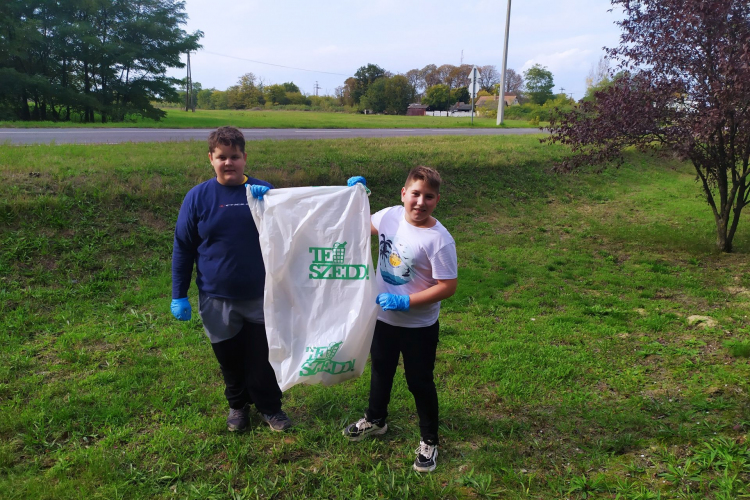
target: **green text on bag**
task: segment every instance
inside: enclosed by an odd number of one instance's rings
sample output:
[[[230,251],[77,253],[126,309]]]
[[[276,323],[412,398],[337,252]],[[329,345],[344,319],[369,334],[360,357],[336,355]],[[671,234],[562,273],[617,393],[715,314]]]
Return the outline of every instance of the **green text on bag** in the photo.
[[[313,260],[309,268],[309,279],[362,280],[369,279],[369,269],[367,265],[363,264],[344,264],[345,258],[345,248],[346,242],[342,243],[336,242],[332,248],[324,247],[309,247],[309,253],[313,253]]]
[[[305,352],[310,354],[308,358],[302,365],[299,376],[311,376],[321,372],[325,372],[333,375],[337,375],[353,371],[355,366],[355,359],[348,361],[342,362],[332,361],[343,342],[332,343],[327,346],[319,347],[306,347]]]

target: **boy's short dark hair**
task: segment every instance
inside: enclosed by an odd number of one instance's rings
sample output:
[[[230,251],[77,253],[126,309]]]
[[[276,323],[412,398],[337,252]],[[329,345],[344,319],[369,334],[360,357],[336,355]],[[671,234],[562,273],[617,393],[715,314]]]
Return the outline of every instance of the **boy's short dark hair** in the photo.
[[[405,182],[405,186],[408,186],[412,181],[421,180],[438,193],[439,193],[442,180],[439,174],[435,169],[425,166],[416,166],[410,171]]]
[[[235,127],[229,126],[225,126],[217,129],[210,134],[208,138],[208,143],[209,153],[211,153],[220,145],[234,147],[238,147],[241,152],[245,153],[245,138],[241,131]]]

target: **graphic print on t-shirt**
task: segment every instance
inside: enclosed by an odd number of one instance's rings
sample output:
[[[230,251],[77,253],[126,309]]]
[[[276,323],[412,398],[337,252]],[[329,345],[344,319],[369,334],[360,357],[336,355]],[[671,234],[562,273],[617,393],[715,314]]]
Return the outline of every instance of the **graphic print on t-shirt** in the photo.
[[[396,237],[388,236],[384,234],[380,234],[379,245],[379,264],[378,268],[384,281],[389,284],[398,286],[411,282],[413,278],[413,264],[414,254],[407,244]]]

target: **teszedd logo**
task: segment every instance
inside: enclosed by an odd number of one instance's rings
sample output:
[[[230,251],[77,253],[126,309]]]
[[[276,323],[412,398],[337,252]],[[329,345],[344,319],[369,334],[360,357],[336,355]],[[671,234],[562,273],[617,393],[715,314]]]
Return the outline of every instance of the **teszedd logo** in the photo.
[[[346,242],[342,243],[335,242],[332,248],[324,247],[309,247],[309,253],[313,253],[313,260],[309,267],[309,279],[363,280],[369,279],[369,267],[365,264],[345,264],[345,248]]]
[[[346,242],[341,243],[335,242],[332,247],[309,247],[309,252],[313,257],[312,262],[309,267],[309,279],[316,280],[369,280],[369,266],[365,264],[346,264]],[[311,376],[321,372],[337,375],[354,371],[356,360],[342,361],[334,361],[333,359],[343,342],[332,342],[327,346],[307,346],[305,352],[309,354],[309,358],[302,364],[299,376]]]
[[[310,353],[308,358],[302,365],[299,376],[311,376],[321,372],[325,372],[333,375],[337,375],[353,371],[355,366],[355,358],[349,361],[339,362],[333,360],[333,359],[343,342],[332,342],[327,346],[317,347],[307,346],[305,352]]]

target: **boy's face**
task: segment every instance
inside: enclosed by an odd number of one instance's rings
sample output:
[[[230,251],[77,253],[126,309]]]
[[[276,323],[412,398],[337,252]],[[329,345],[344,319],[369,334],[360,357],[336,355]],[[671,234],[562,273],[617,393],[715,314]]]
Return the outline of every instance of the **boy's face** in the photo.
[[[401,199],[405,208],[405,219],[411,224],[418,227],[429,227],[433,225],[431,214],[435,209],[440,197],[438,193],[422,180],[418,179],[401,189]]]
[[[241,185],[244,181],[244,171],[246,163],[247,154],[240,151],[239,147],[219,144],[212,152],[209,152],[209,159],[213,167],[217,177],[217,181],[221,184],[231,186]]]

